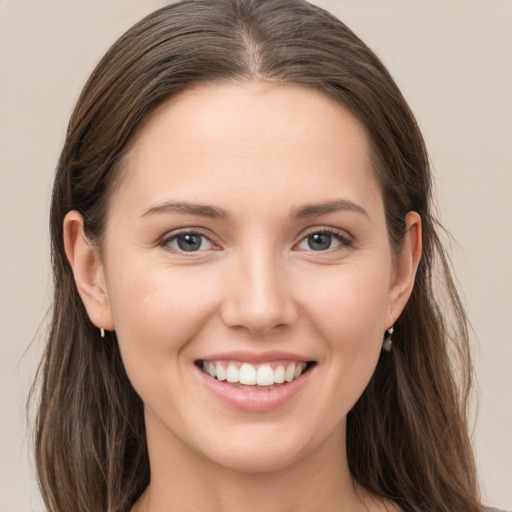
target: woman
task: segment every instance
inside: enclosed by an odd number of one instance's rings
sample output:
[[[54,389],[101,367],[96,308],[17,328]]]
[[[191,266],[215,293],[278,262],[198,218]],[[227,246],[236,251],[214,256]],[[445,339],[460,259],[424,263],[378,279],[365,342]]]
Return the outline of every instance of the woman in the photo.
[[[36,438],[36,455],[43,497],[50,511],[273,510],[329,510],[482,511],[464,411],[471,379],[465,314],[454,286],[430,209],[430,177],[424,143],[409,108],[382,63],[347,27],[322,10],[300,1],[194,0],[166,7],[139,22],[110,49],[87,82],[71,119],[54,186],[51,218],[55,284],[54,317],[42,368],[42,387]]]

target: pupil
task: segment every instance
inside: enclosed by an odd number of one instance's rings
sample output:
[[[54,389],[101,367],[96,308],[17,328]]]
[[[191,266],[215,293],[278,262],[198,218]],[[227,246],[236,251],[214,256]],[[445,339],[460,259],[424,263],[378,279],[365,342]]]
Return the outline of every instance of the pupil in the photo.
[[[309,236],[308,239],[308,244],[311,249],[316,251],[325,250],[330,248],[332,236],[330,234],[322,233],[316,233]]]
[[[198,250],[201,245],[201,236],[194,234],[185,234],[187,235],[182,235],[177,238],[177,242],[178,246],[181,250],[189,252]]]

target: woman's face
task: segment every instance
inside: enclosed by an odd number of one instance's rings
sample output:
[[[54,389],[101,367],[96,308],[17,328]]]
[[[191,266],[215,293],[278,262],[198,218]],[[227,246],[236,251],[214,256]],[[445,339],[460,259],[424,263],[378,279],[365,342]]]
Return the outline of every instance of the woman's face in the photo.
[[[319,92],[291,87],[251,84],[236,86],[205,86],[190,90],[163,106],[143,127],[128,156],[123,182],[112,198],[106,228],[103,265],[96,281],[106,288],[108,325],[98,326],[115,329],[128,376],[144,403],[150,453],[159,458],[177,452],[247,472],[281,468],[324,449],[328,454],[344,445],[345,416],[365,389],[378,361],[384,333],[401,311],[410,290],[410,258],[394,259],[390,251],[381,192],[371,168],[367,135],[357,120],[346,110]]]

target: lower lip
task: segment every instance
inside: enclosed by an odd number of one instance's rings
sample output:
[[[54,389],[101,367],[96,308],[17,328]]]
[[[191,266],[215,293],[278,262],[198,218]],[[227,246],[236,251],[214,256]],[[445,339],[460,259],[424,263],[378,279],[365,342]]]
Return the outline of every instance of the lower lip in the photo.
[[[270,411],[283,406],[292,400],[302,389],[308,380],[313,369],[309,369],[299,377],[291,382],[269,390],[254,390],[235,387],[224,381],[219,381],[197,368],[200,376],[213,394],[221,401],[230,406],[239,410],[250,412],[261,412]]]

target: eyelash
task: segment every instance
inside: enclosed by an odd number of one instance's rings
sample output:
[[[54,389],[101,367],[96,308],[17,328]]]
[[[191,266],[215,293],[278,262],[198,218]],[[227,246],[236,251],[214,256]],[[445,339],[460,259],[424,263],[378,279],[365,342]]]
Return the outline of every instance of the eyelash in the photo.
[[[351,248],[354,246],[353,240],[349,236],[343,235],[339,231],[332,228],[310,228],[294,246],[295,248],[307,240],[310,236],[318,234],[329,235],[333,237],[339,242],[340,246],[316,251],[310,248],[309,250],[314,253],[324,253],[342,249]],[[176,232],[172,232],[168,236],[164,236],[159,243],[159,245],[171,251],[184,255],[191,256],[197,253],[205,252],[205,250],[187,251],[177,248],[171,248],[170,244],[181,236],[189,235],[190,236],[198,236],[207,241],[212,246],[217,249],[219,248],[210,238],[199,230],[189,229],[184,229]]]
[[[182,229],[184,230],[175,231],[166,236],[163,237],[159,243],[159,245],[165,248],[170,251],[183,255],[190,256],[194,255],[196,253],[200,253],[205,252],[204,250],[192,251],[186,251],[178,248],[174,248],[170,247],[171,242],[175,241],[181,236],[189,235],[190,236],[198,236],[205,240],[215,248],[219,247],[207,236],[199,230],[189,229]]]
[[[317,234],[325,234],[330,235],[336,239],[340,243],[339,247],[330,248],[323,251],[315,251],[312,249],[309,250],[314,253],[325,253],[354,247],[354,243],[353,239],[349,236],[340,232],[340,231],[333,228],[327,228],[311,228],[305,233],[297,244],[295,244],[295,247],[307,240],[311,236]]]

